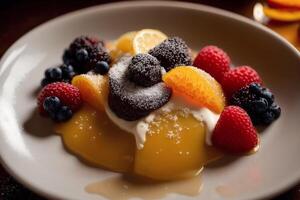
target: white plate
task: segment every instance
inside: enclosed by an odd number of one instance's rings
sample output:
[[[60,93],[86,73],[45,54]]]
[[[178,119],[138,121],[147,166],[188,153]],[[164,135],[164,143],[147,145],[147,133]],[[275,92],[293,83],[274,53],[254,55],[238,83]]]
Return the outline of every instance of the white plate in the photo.
[[[300,143],[299,131],[300,127],[299,119],[300,109],[300,57],[298,51],[279,36],[266,28],[238,15],[205,6],[175,2],[125,2],[89,8],[68,14],[50,21],[36,28],[17,41],[6,53],[3,57],[0,64],[0,146],[2,163],[11,174],[28,187],[49,198],[62,199],[105,199],[100,197],[86,193],[83,188],[88,184],[115,174],[103,170],[90,167],[82,163],[64,149],[60,137],[51,133],[51,123],[47,120],[39,118],[34,112],[36,103],[35,96],[45,69],[49,67],[60,63],[63,50],[75,37],[84,34],[95,34],[104,39],[114,39],[124,32],[145,28],[154,28],[159,29],[169,35],[177,35],[185,39],[192,48],[197,49],[207,44],[215,44],[225,49],[229,54],[236,65],[248,64],[254,67],[261,75],[266,85],[271,88],[283,110],[281,118],[265,130],[262,135],[261,148],[257,154],[239,159],[216,167],[206,168],[203,173],[203,191],[196,199],[224,199],[221,190],[225,188],[234,192],[228,199],[253,199],[269,197],[291,186],[300,179],[300,161],[299,157]],[[193,198],[175,195],[170,195],[165,199],[193,199]]]

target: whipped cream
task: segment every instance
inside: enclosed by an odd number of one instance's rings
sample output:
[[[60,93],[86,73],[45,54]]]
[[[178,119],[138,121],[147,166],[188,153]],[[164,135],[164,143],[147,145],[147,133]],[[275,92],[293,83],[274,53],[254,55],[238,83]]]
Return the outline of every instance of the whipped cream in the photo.
[[[154,120],[156,115],[160,115],[162,113],[166,113],[170,112],[174,110],[179,110],[183,111],[188,114],[192,114],[196,120],[203,123],[206,127],[206,141],[207,145],[212,145],[211,139],[211,135],[217,122],[219,118],[219,115],[213,112],[206,108],[201,108],[194,106],[189,103],[185,102],[185,100],[179,97],[172,97],[170,101],[165,105],[159,109],[151,113],[147,116],[138,120],[132,121],[127,121],[120,118],[110,109],[108,105],[105,106],[105,110],[109,118],[119,127],[123,130],[133,134],[135,136],[136,144],[138,149],[142,149],[146,140],[146,135],[149,130],[150,123]]]

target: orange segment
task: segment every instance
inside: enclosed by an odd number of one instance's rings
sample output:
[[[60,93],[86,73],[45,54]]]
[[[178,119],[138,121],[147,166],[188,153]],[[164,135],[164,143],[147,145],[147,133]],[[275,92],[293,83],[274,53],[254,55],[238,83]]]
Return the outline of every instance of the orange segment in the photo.
[[[283,8],[296,9],[300,9],[300,1],[298,0],[267,0],[267,2],[270,6],[274,7]]]
[[[127,172],[131,170],[134,158],[135,148],[136,150],[135,140],[132,134],[126,132],[117,127],[107,116],[105,112],[99,112],[87,105],[83,105],[83,107],[77,112],[74,115],[68,122],[56,124],[55,127],[55,132],[61,134],[65,145],[70,151],[86,161],[97,166],[101,166],[114,171],[123,172]]]
[[[76,76],[72,79],[72,84],[78,88],[79,88],[83,101],[87,102],[89,104],[95,108],[101,111],[104,111],[104,102],[107,101],[107,91],[108,89],[107,78],[106,76],[98,75],[93,75],[84,74]]]
[[[205,137],[206,128],[204,124],[195,119],[192,115],[180,110],[175,110],[169,113],[164,113],[160,115],[156,115],[154,120],[149,124],[149,130],[146,136],[146,141],[142,150],[137,149],[136,151],[134,165],[134,172],[145,177],[157,180],[168,180],[191,177],[196,175],[203,166],[209,162],[219,158],[222,156],[215,148],[206,145]]]
[[[299,10],[295,11],[283,10],[271,8],[267,6],[264,6],[263,9],[265,15],[270,18],[274,20],[290,22],[295,21],[299,21],[300,19],[300,12]]]
[[[221,113],[225,105],[225,101],[222,89],[219,83],[212,77],[207,73],[200,69],[190,66],[180,66],[173,69],[167,73],[163,76],[163,80],[167,85],[173,89],[174,93],[182,96],[193,103],[201,107],[206,107],[211,110],[217,113]]]
[[[121,36],[120,37],[116,42],[116,49],[117,49],[123,52],[124,53],[130,53],[132,55],[134,54],[133,45],[133,40],[137,32],[133,31],[132,32],[128,32],[124,34]]]

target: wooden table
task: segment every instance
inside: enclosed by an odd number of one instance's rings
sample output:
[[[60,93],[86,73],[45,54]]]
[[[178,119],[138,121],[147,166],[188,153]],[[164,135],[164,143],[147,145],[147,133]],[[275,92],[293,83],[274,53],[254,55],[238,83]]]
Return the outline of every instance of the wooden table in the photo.
[[[0,0],[0,58],[6,50],[20,37],[27,32],[38,25],[48,20],[68,12],[82,8],[109,2],[113,2],[115,1],[87,0]],[[0,166],[0,200],[42,200],[45,199],[33,193],[18,183]],[[199,0],[194,2],[205,4],[225,9],[252,18],[253,5],[258,1],[244,0]],[[297,36],[297,30],[300,23],[293,23],[289,24],[273,24],[268,26],[285,37],[294,45],[300,49],[300,42]],[[298,185],[281,195],[272,200],[300,200],[300,185]]]

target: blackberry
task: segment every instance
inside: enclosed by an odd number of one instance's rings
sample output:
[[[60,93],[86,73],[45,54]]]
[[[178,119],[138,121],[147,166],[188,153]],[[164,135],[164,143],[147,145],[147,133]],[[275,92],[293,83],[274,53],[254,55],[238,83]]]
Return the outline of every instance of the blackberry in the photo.
[[[77,73],[85,73],[94,68],[94,67],[98,61],[104,61],[108,63],[110,63],[111,59],[104,45],[104,42],[99,40],[98,39],[86,36],[82,36],[75,38],[75,40],[70,44],[69,48],[65,50],[63,57],[63,62],[67,65],[72,65]]]
[[[129,79],[138,85],[146,87],[148,87],[160,82],[161,82],[162,78],[161,68],[160,63],[156,58],[148,54],[138,54],[132,58],[131,62],[128,67],[128,73]]]
[[[60,66],[53,68],[49,68],[45,71],[44,75],[46,76],[42,79],[41,84],[42,88],[43,87],[51,83],[56,82],[66,82],[70,83],[72,79],[76,74],[74,71],[73,67],[70,65],[66,65],[64,64]]]
[[[168,71],[177,66],[183,65],[187,65],[187,66],[192,64],[192,60],[190,50],[186,44],[181,38],[177,37],[172,37],[174,38],[169,38],[164,41],[160,44],[149,51],[149,54],[157,58],[165,69],[167,71]]]
[[[248,113],[251,118],[252,122],[256,125],[267,125],[271,123],[275,120],[279,118],[281,111],[280,107],[276,104],[274,100],[274,96],[269,89],[265,88],[260,85],[256,83],[251,83],[251,84],[241,89],[234,94],[230,100],[230,104],[239,106],[243,108]]]

